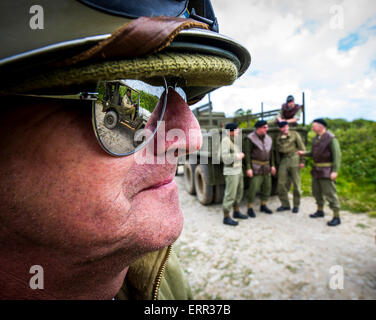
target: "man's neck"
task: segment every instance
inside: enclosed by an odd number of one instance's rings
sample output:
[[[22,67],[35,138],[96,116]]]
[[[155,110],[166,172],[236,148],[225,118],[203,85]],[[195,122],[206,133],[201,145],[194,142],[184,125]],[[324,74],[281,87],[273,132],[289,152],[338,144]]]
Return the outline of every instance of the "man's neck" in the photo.
[[[324,130],[320,132],[318,134],[319,138],[320,137],[326,133],[326,130]]]

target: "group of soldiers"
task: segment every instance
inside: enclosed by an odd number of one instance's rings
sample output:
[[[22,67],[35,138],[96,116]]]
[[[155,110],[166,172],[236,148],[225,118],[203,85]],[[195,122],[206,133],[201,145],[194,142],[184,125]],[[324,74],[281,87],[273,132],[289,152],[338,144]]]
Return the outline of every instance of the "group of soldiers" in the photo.
[[[338,226],[341,222],[339,213],[340,208],[336,190],[336,181],[341,159],[341,150],[337,139],[327,128],[327,122],[321,118],[313,120],[312,129],[317,135],[312,142],[312,150],[307,152],[299,132],[289,130],[290,126],[296,126],[302,110],[302,106],[295,104],[293,96],[288,96],[286,102],[282,107],[280,114],[275,120],[280,132],[274,140],[268,135],[269,125],[267,121],[261,120],[256,122],[254,131],[247,136],[244,147],[244,154],[234,139],[241,133],[236,123],[227,123],[226,128],[229,133],[223,137],[221,145],[221,155],[225,163],[223,171],[225,178],[226,185],[223,203],[224,218],[223,223],[232,226],[237,226],[238,222],[234,219],[242,219],[255,218],[256,216],[253,204],[258,193],[260,194],[260,212],[272,215],[273,211],[266,205],[272,191],[272,176],[278,176],[277,191],[281,205],[277,208],[277,212],[290,211],[296,215],[299,211],[301,196],[301,170],[305,164],[305,157],[309,156],[313,158],[312,181],[312,193],[317,203],[317,211],[309,216],[313,218],[324,218],[324,203],[327,198],[330,207],[333,211],[333,219],[328,222],[328,226]],[[245,158],[246,174],[250,181],[246,196],[248,203],[247,215],[240,213],[239,205],[243,197],[244,181],[242,165]],[[293,205],[291,209],[288,193],[292,183],[293,187]],[[233,208],[233,218],[229,214]],[[276,161],[279,165],[277,171]]]

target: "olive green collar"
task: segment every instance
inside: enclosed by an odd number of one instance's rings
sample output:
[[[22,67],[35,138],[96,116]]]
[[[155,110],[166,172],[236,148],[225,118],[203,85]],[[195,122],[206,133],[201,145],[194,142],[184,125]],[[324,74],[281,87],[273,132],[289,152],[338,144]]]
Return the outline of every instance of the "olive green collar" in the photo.
[[[153,297],[153,293],[156,283],[158,274],[168,255],[169,247],[156,251],[148,253],[129,266],[127,273],[122,286],[115,298],[118,300],[151,300]]]

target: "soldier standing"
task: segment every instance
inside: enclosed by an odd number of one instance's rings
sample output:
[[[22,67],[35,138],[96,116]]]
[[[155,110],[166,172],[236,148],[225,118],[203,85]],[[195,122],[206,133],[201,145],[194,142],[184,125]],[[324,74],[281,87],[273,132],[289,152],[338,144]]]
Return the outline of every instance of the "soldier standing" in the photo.
[[[248,199],[248,214],[251,218],[255,218],[256,216],[253,209],[253,205],[257,192],[261,190],[261,202],[260,211],[269,214],[273,213],[266,205],[271,193],[271,189],[272,183],[270,174],[274,175],[276,174],[276,170],[274,166],[274,158],[271,151],[272,149],[272,138],[267,133],[269,128],[267,122],[264,120],[258,120],[255,125],[256,130],[247,136],[245,147],[247,175],[251,179],[247,197]]]
[[[278,170],[278,187],[277,187],[279,198],[281,202],[281,206],[277,210],[278,212],[290,210],[291,209],[288,197],[288,182],[292,182],[294,187],[293,196],[293,213],[298,213],[299,209],[301,193],[300,187],[301,181],[301,170],[304,166],[304,159],[297,155],[297,151],[300,150],[304,151],[305,147],[300,135],[295,131],[290,131],[289,126],[287,121],[283,121],[278,123],[280,130],[280,132],[276,139],[276,153],[281,158]]]
[[[295,104],[294,97],[291,95],[289,95],[286,100],[286,103],[282,105],[280,113],[276,120],[277,124],[278,122],[287,121],[289,125],[296,126],[297,126],[297,122],[300,120],[300,116],[302,111],[302,106],[297,104]]]
[[[131,90],[128,88],[125,95],[124,96],[122,100],[122,103],[124,107],[125,108],[128,110],[125,112],[131,116],[131,120],[134,120],[136,109],[131,97]]]
[[[333,219],[327,223],[330,226],[336,226],[341,223],[339,214],[340,210],[340,206],[336,189],[336,181],[341,160],[341,151],[338,141],[332,133],[327,130],[327,124],[325,120],[320,118],[315,120],[312,125],[312,129],[317,135],[312,142],[312,152],[297,151],[299,155],[312,156],[314,161],[314,166],[311,172],[312,176],[312,193],[316,200],[318,208],[316,213],[310,215],[311,218],[319,218],[324,217],[324,208],[325,198],[328,200],[330,207],[333,211]]]
[[[221,156],[224,163],[223,176],[224,174],[226,184],[223,202],[224,219],[223,223],[227,225],[234,226],[238,225],[238,222],[230,218],[230,209],[233,208],[233,217],[239,219],[247,219],[248,217],[240,213],[239,205],[242,199],[243,195],[244,184],[243,180],[242,161],[244,155],[239,144],[234,141],[237,136],[238,138],[239,132],[238,125],[235,123],[228,123],[225,128],[229,130],[229,134],[225,133],[221,143]]]

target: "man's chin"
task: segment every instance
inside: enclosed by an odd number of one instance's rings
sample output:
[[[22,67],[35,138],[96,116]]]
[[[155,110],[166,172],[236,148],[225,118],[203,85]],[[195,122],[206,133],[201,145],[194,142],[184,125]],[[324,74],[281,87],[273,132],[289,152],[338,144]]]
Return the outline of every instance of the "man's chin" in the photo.
[[[178,196],[178,190],[175,182],[172,181],[161,186],[141,191],[133,198],[131,212],[131,216],[128,222],[134,224],[134,229],[136,240],[146,251],[152,251],[161,249],[171,244],[177,240],[182,231],[184,219],[180,208]]]

